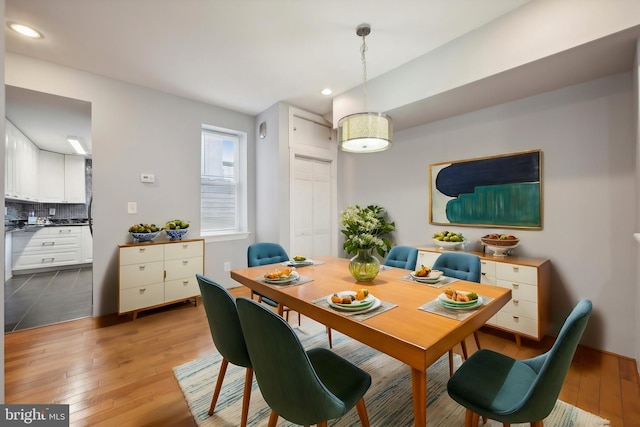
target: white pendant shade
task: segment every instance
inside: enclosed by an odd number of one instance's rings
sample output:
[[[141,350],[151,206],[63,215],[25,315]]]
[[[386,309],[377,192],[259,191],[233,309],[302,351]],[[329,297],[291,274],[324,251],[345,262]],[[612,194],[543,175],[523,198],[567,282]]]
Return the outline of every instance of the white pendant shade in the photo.
[[[338,123],[338,141],[340,148],[344,151],[358,153],[365,153],[383,151],[390,147],[392,142],[393,127],[391,118],[385,114],[381,113],[369,113],[365,112],[351,115],[342,118]]]

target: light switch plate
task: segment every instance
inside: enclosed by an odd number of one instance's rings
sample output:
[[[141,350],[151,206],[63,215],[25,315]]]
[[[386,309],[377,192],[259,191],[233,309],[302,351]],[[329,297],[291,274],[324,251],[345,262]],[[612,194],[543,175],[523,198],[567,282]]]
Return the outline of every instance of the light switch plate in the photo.
[[[128,213],[129,214],[136,214],[137,212],[137,202],[128,202],[128,207],[127,205]]]
[[[155,175],[150,173],[142,173],[140,177],[141,182],[146,183],[151,183],[155,182]]]

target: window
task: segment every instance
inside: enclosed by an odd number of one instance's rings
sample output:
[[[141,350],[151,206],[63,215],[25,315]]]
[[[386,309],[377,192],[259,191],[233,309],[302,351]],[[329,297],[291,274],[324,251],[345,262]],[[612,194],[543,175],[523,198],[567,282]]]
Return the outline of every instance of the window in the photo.
[[[245,232],[247,228],[246,223],[246,156],[246,133],[237,132],[203,125],[202,133],[201,154],[201,231],[202,235],[225,235]]]

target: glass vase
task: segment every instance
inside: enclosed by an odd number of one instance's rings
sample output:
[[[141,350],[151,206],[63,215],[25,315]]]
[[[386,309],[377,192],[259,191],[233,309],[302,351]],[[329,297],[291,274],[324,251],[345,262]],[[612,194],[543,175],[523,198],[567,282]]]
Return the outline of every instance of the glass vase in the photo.
[[[350,261],[349,266],[349,270],[352,276],[359,282],[368,282],[373,280],[378,275],[380,267],[380,262],[372,253],[373,249],[358,249],[356,254]]]

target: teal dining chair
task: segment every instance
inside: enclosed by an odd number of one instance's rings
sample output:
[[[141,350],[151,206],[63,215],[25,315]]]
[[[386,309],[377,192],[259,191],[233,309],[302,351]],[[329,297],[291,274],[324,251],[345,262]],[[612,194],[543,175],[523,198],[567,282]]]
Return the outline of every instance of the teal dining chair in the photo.
[[[481,262],[479,257],[472,254],[461,252],[445,252],[438,257],[431,268],[435,270],[443,271],[444,276],[450,277],[473,282],[480,283],[481,277]],[[460,342],[464,359],[468,359],[468,352],[465,339]],[[453,375],[453,350],[449,350],[449,357],[450,375]],[[473,334],[477,349],[481,349],[479,336],[476,330]]]
[[[593,305],[589,299],[582,299],[573,309],[565,321],[555,342],[550,350],[543,354],[526,360],[517,360],[490,350],[481,350],[473,354],[455,373],[448,382],[447,390],[450,397],[466,408],[465,427],[476,426],[481,416],[501,422],[506,426],[515,423],[530,423],[531,427],[543,427],[543,421],[551,412],[556,402],[566,375],[591,313]]]
[[[271,409],[268,427],[275,427],[280,416],[295,424],[307,426],[314,424],[326,427],[328,421],[342,416],[355,407],[359,415],[362,426],[369,427],[369,422],[363,396],[371,385],[371,375],[326,348],[316,348],[305,350],[295,332],[285,320],[264,306],[249,298],[239,297],[236,301],[241,325],[250,358],[262,396]]]
[[[392,247],[382,265],[410,270],[415,270],[417,261],[418,249],[411,246],[401,245]]]
[[[229,363],[246,368],[240,427],[246,427],[253,379],[253,370],[240,323],[234,298],[224,287],[200,274],[195,275],[200,288],[202,300],[214,345],[222,357],[221,363],[211,404],[208,412],[209,416],[213,415],[227,369]]]
[[[249,245],[247,252],[247,256],[248,266],[251,267],[285,262],[290,260],[286,250],[280,244],[271,242],[262,242]],[[270,299],[251,290],[251,299],[257,294],[259,302],[263,302],[277,309],[279,313],[283,315],[288,322],[288,315],[291,310],[277,302]],[[328,337],[329,348],[332,348],[332,337],[331,330],[328,326],[326,330]],[[301,316],[298,312],[298,325],[301,325]]]
[[[289,257],[285,249],[280,244],[272,242],[260,242],[249,245],[247,252],[247,261],[248,267],[252,267],[264,265],[275,264],[289,261]],[[286,307],[282,306],[280,303],[255,292],[252,289],[251,293],[251,297],[257,296],[259,302],[263,302],[277,309],[279,313],[283,314],[287,320],[290,310]],[[298,312],[298,322],[300,325],[300,315]]]

